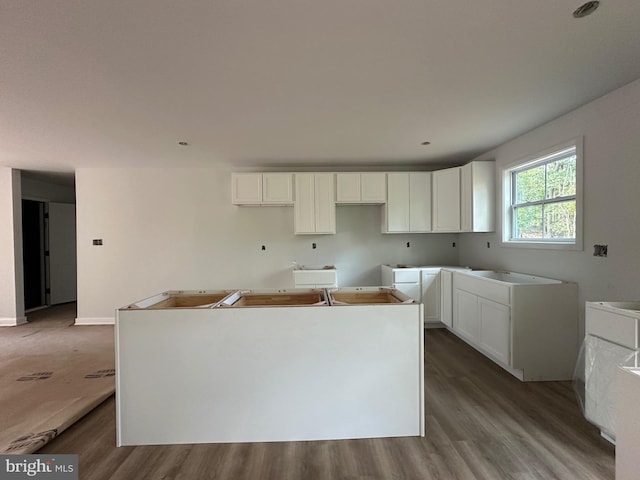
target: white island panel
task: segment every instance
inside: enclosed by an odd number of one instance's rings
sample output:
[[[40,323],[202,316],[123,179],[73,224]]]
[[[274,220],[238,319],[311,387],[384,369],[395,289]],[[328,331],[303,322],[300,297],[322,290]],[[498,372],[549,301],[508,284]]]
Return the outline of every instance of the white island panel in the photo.
[[[422,318],[419,304],[353,306],[349,308],[323,306],[299,307],[231,308],[165,310],[121,309],[116,324],[118,445],[314,440],[424,435]]]

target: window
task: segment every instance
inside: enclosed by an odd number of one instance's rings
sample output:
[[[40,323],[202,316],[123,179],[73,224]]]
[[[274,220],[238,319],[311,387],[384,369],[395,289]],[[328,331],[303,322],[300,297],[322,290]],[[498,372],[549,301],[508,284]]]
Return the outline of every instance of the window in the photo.
[[[581,220],[580,216],[581,142],[575,140],[569,143],[528,158],[511,166],[504,170],[503,211],[503,243],[510,245],[533,246],[547,248],[581,248],[580,232]]]

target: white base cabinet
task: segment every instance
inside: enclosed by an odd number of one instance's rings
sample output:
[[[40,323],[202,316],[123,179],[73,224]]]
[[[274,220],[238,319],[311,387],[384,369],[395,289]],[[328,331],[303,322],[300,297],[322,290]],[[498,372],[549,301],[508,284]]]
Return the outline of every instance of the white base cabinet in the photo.
[[[586,302],[585,309],[585,417],[592,423],[599,427],[604,437],[615,442],[617,435],[616,418],[617,414],[616,395],[616,378],[618,366],[640,349],[640,302]]]
[[[441,299],[440,303],[441,309],[440,316],[440,320],[446,327],[451,328],[452,324],[453,310],[452,312],[453,298],[453,272],[447,269],[442,269],[440,275],[440,291]]]
[[[553,380],[572,380],[578,349],[578,307],[577,284],[522,274],[503,272],[485,272],[470,271],[453,273],[452,331],[522,381]]]
[[[424,318],[425,326],[439,325],[441,320],[440,315],[440,278],[441,272],[440,268],[421,268],[421,301],[424,307]]]
[[[511,360],[510,352],[511,338],[511,322],[510,307],[478,296],[478,314],[479,318],[478,333],[478,343],[481,349],[488,352],[491,356],[500,362],[508,365]]]
[[[615,479],[620,480],[637,480],[640,469],[640,410],[638,406],[640,402],[640,369],[619,367],[617,373],[617,405],[616,422],[619,426],[616,442],[616,464]]]
[[[424,355],[422,309],[418,303],[365,304],[340,306],[314,305],[268,306],[200,306],[172,308],[124,308],[118,310],[116,321],[116,416],[118,446],[172,444],[301,441],[385,437],[424,436]]]

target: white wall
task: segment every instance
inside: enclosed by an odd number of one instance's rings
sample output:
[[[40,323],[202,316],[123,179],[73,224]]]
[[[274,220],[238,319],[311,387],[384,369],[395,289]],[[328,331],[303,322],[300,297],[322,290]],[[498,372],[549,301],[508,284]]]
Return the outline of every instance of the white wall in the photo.
[[[584,136],[584,251],[557,251],[503,247],[499,245],[501,235],[499,231],[491,234],[466,234],[460,236],[460,258],[462,263],[536,274],[578,282],[582,329],[584,322],[584,302],[603,300],[640,300],[640,79],[509,142],[477,159],[495,159],[499,177],[500,168],[522,158],[580,135]],[[593,244],[605,244],[609,245],[608,258],[593,257]],[[486,247],[486,241],[491,241],[491,248]]]
[[[13,325],[25,323],[22,266],[21,192],[20,172],[7,167],[0,167],[0,224],[3,228],[0,228],[0,325]]]
[[[337,235],[294,236],[293,207],[240,207],[231,205],[230,171],[211,169],[79,169],[76,174],[78,256],[78,323],[87,323],[113,320],[115,308],[169,289],[282,288],[292,287],[291,265],[293,261],[309,265],[336,264],[341,285],[379,285],[381,263],[458,264],[458,248],[451,247],[458,235],[432,234],[384,235],[380,233],[381,206],[337,206]],[[103,246],[92,246],[92,239],[103,239]]]

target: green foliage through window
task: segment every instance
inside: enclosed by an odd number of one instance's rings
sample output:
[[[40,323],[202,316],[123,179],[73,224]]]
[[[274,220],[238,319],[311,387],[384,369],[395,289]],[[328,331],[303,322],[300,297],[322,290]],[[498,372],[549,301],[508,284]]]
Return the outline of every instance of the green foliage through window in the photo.
[[[576,241],[576,148],[572,147],[537,160],[511,172],[512,198],[511,204],[512,220],[511,241]]]

